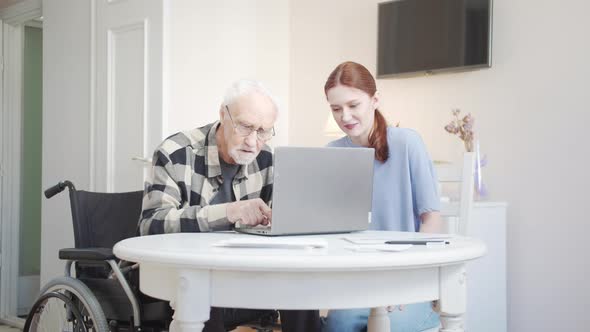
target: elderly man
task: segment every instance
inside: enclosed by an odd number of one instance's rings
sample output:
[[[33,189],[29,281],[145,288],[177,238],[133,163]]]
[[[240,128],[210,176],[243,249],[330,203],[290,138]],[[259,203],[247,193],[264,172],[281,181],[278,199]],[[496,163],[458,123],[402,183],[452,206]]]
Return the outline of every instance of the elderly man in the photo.
[[[272,138],[278,110],[277,103],[267,90],[259,82],[242,80],[233,84],[227,91],[219,111],[220,120],[200,128],[178,133],[166,139],[154,152],[152,177],[146,186],[139,229],[141,235],[181,232],[203,232],[231,230],[236,222],[247,225],[269,224],[272,216],[269,204],[272,194],[272,180],[273,160],[271,150],[265,143]],[[283,331],[320,331],[319,313],[315,311],[285,311],[280,312]],[[205,325],[204,331],[225,331],[225,324],[231,317],[247,313],[245,309],[230,309],[212,308],[209,321]]]

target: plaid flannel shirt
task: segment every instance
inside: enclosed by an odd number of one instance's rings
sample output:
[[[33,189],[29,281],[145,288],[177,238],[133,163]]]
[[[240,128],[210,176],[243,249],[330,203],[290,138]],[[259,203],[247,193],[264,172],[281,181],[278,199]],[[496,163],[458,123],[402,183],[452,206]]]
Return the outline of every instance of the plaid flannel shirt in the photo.
[[[141,217],[139,223],[139,235],[183,232],[204,232],[230,229],[233,225],[227,220],[226,204],[209,205],[223,182],[215,133],[219,123],[218,121],[203,127],[176,134],[166,139],[156,150],[153,157],[152,175],[145,186]],[[265,145],[255,160],[248,165],[242,165],[235,176],[232,185],[235,196],[238,200],[260,198],[270,205],[272,193],[273,165],[272,151]]]

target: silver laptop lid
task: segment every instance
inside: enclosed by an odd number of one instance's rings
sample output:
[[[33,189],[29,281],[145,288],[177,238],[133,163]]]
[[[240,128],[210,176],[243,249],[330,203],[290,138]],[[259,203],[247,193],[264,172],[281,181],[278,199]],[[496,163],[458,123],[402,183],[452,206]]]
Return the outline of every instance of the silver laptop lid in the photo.
[[[370,148],[291,147],[276,147],[275,152],[273,198],[272,206],[273,214],[272,234],[305,234],[347,232],[367,229],[369,221],[372,204],[374,149]]]

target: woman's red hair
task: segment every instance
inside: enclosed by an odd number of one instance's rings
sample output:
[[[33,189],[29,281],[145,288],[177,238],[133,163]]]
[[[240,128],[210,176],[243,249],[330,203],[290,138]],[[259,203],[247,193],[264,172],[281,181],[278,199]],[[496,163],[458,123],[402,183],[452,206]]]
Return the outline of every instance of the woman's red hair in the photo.
[[[376,94],[376,85],[375,80],[367,68],[360,64],[353,62],[344,62],[336,67],[329,76],[324,86],[324,90],[327,96],[328,90],[336,86],[341,85],[358,89],[365,92],[372,97]],[[387,140],[387,123],[380,111],[375,109],[374,123],[368,138],[369,146],[375,149],[375,158],[384,163],[389,157],[389,150]]]

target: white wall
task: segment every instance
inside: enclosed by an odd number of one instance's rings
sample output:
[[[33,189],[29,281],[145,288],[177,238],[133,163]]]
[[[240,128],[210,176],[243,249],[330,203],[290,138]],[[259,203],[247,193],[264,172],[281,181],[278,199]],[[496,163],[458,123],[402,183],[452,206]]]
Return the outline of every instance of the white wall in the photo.
[[[590,227],[584,209],[587,203],[590,180],[587,170],[590,140],[585,128],[590,120],[587,79],[590,75],[590,44],[588,40],[590,3],[580,0],[561,2],[526,0],[516,1],[496,0],[494,5],[493,68],[485,70],[413,78],[379,80],[383,109],[391,122],[401,121],[401,126],[415,128],[421,133],[433,157],[437,159],[454,159],[462,150],[461,142],[444,131],[443,127],[450,119],[450,108],[458,107],[474,115],[482,151],[488,155],[489,164],[482,172],[494,200],[504,200],[509,203],[508,230],[509,331],[588,331],[590,316],[586,312],[590,305],[590,289],[585,278],[590,272],[586,240]],[[321,132],[329,112],[323,93],[323,85],[330,71],[343,60],[362,62],[374,73],[376,65],[377,1],[298,0],[291,3],[291,50],[290,143],[296,145],[320,145],[328,141]]]
[[[489,155],[490,164],[483,172],[493,199],[509,201],[508,251],[509,268],[509,331],[584,331],[583,324],[590,325],[590,316],[584,313],[590,305],[590,288],[583,286],[590,269],[586,256],[584,241],[589,229],[583,210],[590,178],[585,170],[588,160],[588,136],[584,129],[589,120],[586,80],[590,75],[588,38],[590,3],[574,0],[565,3],[528,0],[513,1],[495,0],[493,67],[486,70],[403,79],[379,81],[384,111],[392,122],[401,121],[402,126],[416,128],[423,136],[434,158],[449,159],[460,154],[461,145],[458,139],[445,133],[442,128],[450,118],[450,108],[459,107],[474,114],[482,150]],[[254,77],[265,82],[285,106],[277,126],[278,144],[319,145],[327,141],[320,133],[329,114],[322,89],[326,76],[340,61],[353,60],[366,64],[374,73],[376,54],[376,0],[219,1],[206,3],[177,0],[170,3],[167,73],[168,83],[168,134],[215,120],[225,85],[239,77]],[[75,0],[44,0],[44,76],[43,187],[53,184],[67,175],[81,188],[88,188],[88,151],[71,148],[71,139],[88,141],[89,67],[83,63],[89,60],[89,2]],[[73,244],[66,194],[50,200],[43,200],[42,283],[63,271],[56,258],[58,248]]]
[[[241,78],[257,79],[263,82],[267,87],[280,101],[281,110],[276,128],[277,135],[271,142],[275,145],[286,144],[288,136],[289,72],[289,0],[230,0],[210,1],[176,0],[168,3],[170,12],[168,37],[169,36],[167,69],[169,85],[168,134],[204,125],[219,118],[219,109],[225,89],[234,81]]]
[[[228,0],[209,2],[186,0],[167,1],[166,13],[162,13],[165,21],[165,101],[164,135],[200,126],[217,119],[220,102],[227,86],[238,78],[251,78],[261,80],[278,98],[282,107],[276,128],[277,136],[272,141],[275,145],[286,144],[288,139],[289,47],[289,0]],[[44,17],[43,148],[43,189],[67,178],[75,183],[78,188],[88,190],[90,186],[90,148],[91,30],[91,1],[67,0],[45,0],[43,4]],[[45,283],[54,276],[63,274],[63,263],[57,259],[58,249],[73,246],[73,234],[67,192],[42,203],[42,223],[41,284]]]
[[[0,1],[0,9],[6,8],[11,6],[17,3],[23,1],[21,0],[2,0],[4,1]]]
[[[89,1],[69,0],[44,0],[43,7],[44,12],[43,65],[43,125],[42,188],[47,188],[62,180],[70,179],[77,187],[87,189],[89,185],[89,142],[90,72],[89,68],[90,58],[90,5]],[[73,233],[67,191],[49,200],[42,198],[41,253],[41,286],[56,275],[63,275],[63,263],[57,259],[59,248],[73,247]]]

